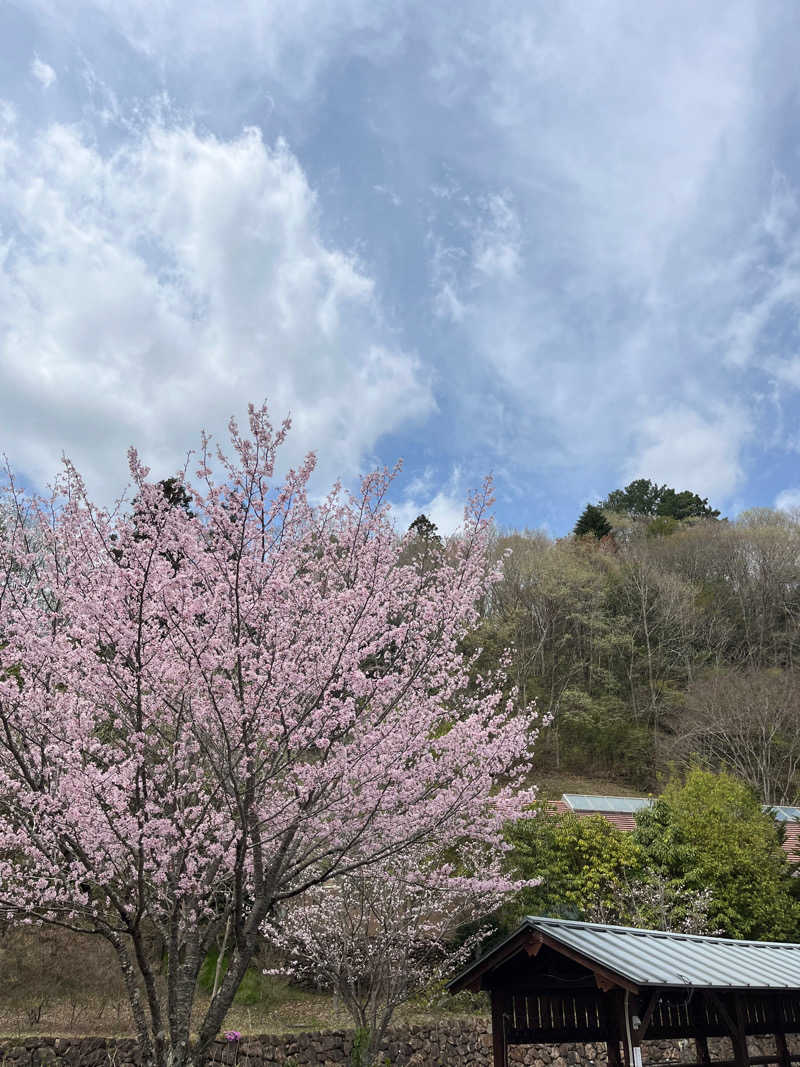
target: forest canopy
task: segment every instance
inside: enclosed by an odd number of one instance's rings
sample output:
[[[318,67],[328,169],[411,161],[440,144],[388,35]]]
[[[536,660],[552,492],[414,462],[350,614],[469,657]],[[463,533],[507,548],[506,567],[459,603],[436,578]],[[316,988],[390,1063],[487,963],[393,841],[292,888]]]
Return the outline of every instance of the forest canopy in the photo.
[[[480,633],[475,636],[487,668],[509,647],[521,704],[534,699],[553,724],[541,737],[538,759],[557,773],[602,776],[638,790],[655,790],[672,764],[687,766],[697,759],[712,768],[726,768],[754,789],[763,803],[794,803],[800,787],[800,520],[785,512],[761,508],[725,522],[698,497],[707,514],[697,514],[688,522],[654,513],[669,493],[646,479],[608,496],[607,500],[630,503],[629,515],[602,511],[612,528],[610,535],[553,539],[540,531],[498,531],[494,547],[496,558],[505,560],[503,578],[485,601]],[[669,536],[652,535],[653,523],[669,522]],[[635,507],[631,490],[643,495]]]

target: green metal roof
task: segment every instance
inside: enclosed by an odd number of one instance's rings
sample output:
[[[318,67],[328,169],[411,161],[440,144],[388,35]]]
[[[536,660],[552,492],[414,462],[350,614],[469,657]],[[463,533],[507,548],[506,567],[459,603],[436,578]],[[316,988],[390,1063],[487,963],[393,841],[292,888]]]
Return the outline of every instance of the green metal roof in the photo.
[[[634,813],[653,804],[653,799],[642,797],[627,797],[596,795],[572,794],[564,793],[562,799],[573,810],[582,812],[625,813]]]
[[[772,813],[777,821],[786,822],[800,821],[800,808],[795,806],[787,805],[764,805],[764,810]]]
[[[725,989],[800,990],[800,944],[745,941],[539,917],[527,917],[520,928],[500,945],[488,952],[452,984],[462,986],[472,971],[492,970],[492,956],[496,954],[499,964],[509,958],[508,948],[516,938],[528,931],[545,935],[548,941],[580,955],[591,967],[591,962],[639,987],[671,987]]]

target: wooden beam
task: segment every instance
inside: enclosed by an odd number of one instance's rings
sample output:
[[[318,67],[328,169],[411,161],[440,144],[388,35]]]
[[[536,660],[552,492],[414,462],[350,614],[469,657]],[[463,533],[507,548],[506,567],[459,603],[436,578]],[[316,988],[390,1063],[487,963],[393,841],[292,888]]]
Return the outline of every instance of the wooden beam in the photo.
[[[626,989],[635,994],[639,994],[639,988],[635,983],[598,963],[587,956],[562,944],[557,940],[542,932],[541,936],[543,944],[551,948],[557,953],[578,963],[595,974],[596,980],[598,976],[608,983],[608,988],[616,987]],[[602,988],[598,980],[598,988]]]
[[[528,957],[535,957],[541,949],[543,942],[540,935],[536,935],[526,943],[525,948]]]
[[[743,1009],[740,994],[734,994],[730,1009],[720,994],[713,990],[708,990],[704,993],[715,1005],[729,1030],[733,1048],[734,1056],[737,1067],[750,1067],[749,1055],[744,1027]]]
[[[704,990],[704,995],[713,1002],[732,1037],[737,1033],[737,1025],[733,1017],[721,996],[715,990]]]
[[[660,990],[654,990],[651,995],[646,1009],[638,1027],[635,1031],[635,1040],[637,1045],[641,1045],[642,1041],[644,1040],[660,996]]]
[[[513,937],[494,954],[490,953],[484,960],[476,964],[475,968],[462,978],[454,980],[448,987],[452,994],[466,989],[474,992],[484,988],[482,980],[486,973],[492,971],[512,957],[522,951],[528,951],[528,946],[537,943],[541,947],[541,937],[536,931],[523,929],[517,937]],[[538,946],[535,951],[538,952]]]
[[[595,983],[598,989],[604,993],[608,993],[616,989],[620,988],[614,980],[605,975],[599,973],[595,973]]]
[[[522,930],[494,953],[490,953],[463,977],[455,979],[447,988],[454,993],[466,989],[475,990],[488,987],[489,983],[484,980],[484,976],[521,951],[525,951],[529,957],[534,956],[539,952],[542,945],[549,947],[556,953],[577,963],[604,981],[606,986],[598,985],[600,989],[621,988],[635,994],[639,994],[639,987],[633,982],[581,953],[566,946],[547,934],[529,927]]]

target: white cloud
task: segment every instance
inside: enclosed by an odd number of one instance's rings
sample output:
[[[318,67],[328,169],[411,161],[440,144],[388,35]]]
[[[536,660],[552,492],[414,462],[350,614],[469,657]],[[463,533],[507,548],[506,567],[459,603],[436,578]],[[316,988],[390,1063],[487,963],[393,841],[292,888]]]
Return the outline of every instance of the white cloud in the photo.
[[[740,295],[739,305],[733,310],[728,323],[725,344],[726,361],[733,366],[743,367],[754,365],[768,370],[779,382],[798,388],[797,360],[791,348],[797,348],[797,335],[792,346],[787,345],[785,336],[777,340],[773,334],[775,326],[786,319],[797,323],[800,306],[800,214],[796,195],[783,174],[775,172],[766,204],[751,228],[733,265],[732,283]]]
[[[0,277],[0,422],[4,448],[15,466],[40,483],[52,474],[62,448],[88,473],[91,484],[107,495],[121,486],[125,446],[136,442],[157,471],[171,470],[197,441],[199,426],[220,432],[231,413],[242,414],[247,401],[267,398],[276,417],[294,412],[293,457],[310,448],[319,449],[323,476],[351,475],[380,436],[434,410],[431,386],[417,359],[394,345],[382,323],[373,283],[351,256],[321,241],[316,199],[296,158],[282,142],[270,148],[253,128],[230,141],[200,135],[192,129],[153,124],[113,154],[103,154],[76,129],[54,124],[28,144],[10,126],[0,144],[0,176],[5,216],[10,219]]]
[[[436,65],[435,89],[444,103],[459,102],[472,128],[481,130],[480,149],[468,161],[488,185],[512,190],[501,198],[515,216],[505,251],[499,226],[484,255],[474,253],[484,220],[473,196],[471,237],[460,242],[431,240],[435,308],[440,317],[459,328],[459,378],[481,382],[463,393],[465,437],[503,435],[506,450],[538,467],[606,467],[629,453],[646,454],[636,430],[649,413],[665,404],[693,409],[698,394],[713,392],[734,406],[744,391],[734,377],[720,381],[720,370],[733,346],[734,316],[740,313],[743,332],[753,308],[753,279],[764,275],[752,223],[762,209],[753,165],[760,96],[753,91],[752,66],[763,31],[752,4],[733,3],[721,19],[682,1],[635,18],[632,5],[616,0],[589,5],[570,1],[552,8],[489,3],[470,10],[469,28],[450,46],[454,26],[442,17],[433,52],[450,60]],[[734,485],[740,476],[739,435],[724,422],[724,437],[705,476],[714,485]],[[762,227],[785,239],[794,198],[778,182]],[[468,207],[451,207],[458,196],[439,197],[442,216],[470,217]],[[773,297],[782,307],[795,296],[792,278]],[[477,266],[492,267],[492,284],[479,284]],[[488,411],[500,410],[503,420],[487,428]],[[666,466],[667,457],[653,445],[652,459]],[[489,388],[498,401],[495,408],[486,403]]]
[[[520,228],[519,221],[509,198],[495,193],[489,198],[487,214],[487,218],[478,225],[474,240],[473,253],[473,267],[476,274],[484,278],[505,282],[513,281],[518,277],[521,265]]]
[[[399,533],[403,533],[420,514],[425,514],[437,527],[440,534],[444,536],[450,535],[462,526],[464,519],[464,511],[467,495],[462,483],[462,477],[460,469],[456,467],[452,471],[445,485],[434,492],[434,474],[429,468],[405,487],[404,499],[392,506],[392,518]]]
[[[774,507],[779,510],[790,512],[800,511],[800,488],[787,488],[780,492],[775,498]]]
[[[42,86],[44,90],[48,89],[56,82],[57,78],[55,70],[48,64],[40,59],[38,55],[35,55],[30,66],[30,71],[32,75]]]
[[[168,89],[210,129],[229,131],[240,114],[261,118],[266,93],[274,129],[298,130],[296,142],[336,194],[339,228],[385,272],[397,337],[418,338],[445,397],[441,420],[429,428],[434,445],[472,468],[508,462],[518,483],[559,474],[600,484],[633,454],[629,469],[698,487],[698,475],[718,493],[742,484],[743,444],[759,420],[771,447],[790,424],[800,382],[800,330],[790,328],[800,305],[800,234],[793,120],[784,103],[797,95],[790,12],[748,0],[733,0],[720,11],[683,0],[641,8],[631,0],[567,0],[549,7],[512,0],[467,0],[458,8],[420,2],[291,0],[141,4],[115,0],[78,0],[79,18],[52,0],[30,0],[51,40],[70,41],[100,72],[74,113],[109,119],[97,136],[127,136],[132,111],[151,88]],[[256,231],[244,240],[231,217],[214,227],[215,200],[272,218],[241,166],[215,186],[192,148],[185,189],[180,162],[159,171],[150,157],[172,152],[132,146],[126,155],[97,157],[115,187],[102,203],[74,196],[80,215],[122,259],[108,275],[112,301],[126,271],[151,324],[157,351],[200,351],[203,374],[232,372],[221,350],[292,352],[293,356],[258,360],[269,369],[269,387],[254,391],[252,368],[243,374],[245,391],[297,401],[304,439],[329,441],[336,456],[353,457],[381,432],[433,407],[429,383],[419,366],[381,326],[376,294],[363,267],[322,240],[307,183],[299,227],[322,274],[299,272],[288,229],[273,247]],[[38,360],[57,364],[70,313],[57,320],[45,306],[45,323],[28,329]],[[38,277],[58,286],[59,235],[22,298],[34,303]],[[333,409],[354,395],[354,382],[376,417],[335,417]],[[203,393],[181,355],[160,360],[168,378],[178,366],[192,393]],[[253,258],[276,283],[265,293],[244,276]],[[88,287],[66,277],[64,303],[80,307]],[[237,141],[222,141],[210,154],[223,175]],[[192,206],[198,185],[214,190],[201,222]],[[41,161],[27,164],[26,197],[43,181]],[[426,322],[417,279],[428,282],[433,322]],[[363,175],[355,175],[351,146],[364,144]],[[386,382],[401,395],[397,412],[381,396]],[[129,179],[138,204],[113,200]],[[110,38],[125,63],[102,62]],[[435,498],[435,486],[412,497],[421,509]],[[68,64],[59,57],[59,93],[67,91]],[[131,224],[138,212],[158,220],[149,229]],[[674,411],[686,437],[671,432],[666,410]],[[414,258],[427,226],[427,263]],[[193,399],[201,422],[210,409],[203,395]],[[68,162],[64,157],[54,184],[63,191]],[[388,226],[401,231],[402,241],[384,240]],[[280,301],[281,287],[302,296]],[[320,275],[334,294],[326,303]],[[138,316],[124,335],[137,336]]]
[[[638,445],[635,456],[624,468],[623,477],[626,482],[637,477],[648,477],[658,482],[665,482],[679,491],[688,489],[710,498],[713,502],[728,499],[739,484],[743,474],[740,458],[741,448],[751,432],[748,416],[735,408],[720,409],[708,416],[687,408],[677,408],[641,419],[637,427]]]

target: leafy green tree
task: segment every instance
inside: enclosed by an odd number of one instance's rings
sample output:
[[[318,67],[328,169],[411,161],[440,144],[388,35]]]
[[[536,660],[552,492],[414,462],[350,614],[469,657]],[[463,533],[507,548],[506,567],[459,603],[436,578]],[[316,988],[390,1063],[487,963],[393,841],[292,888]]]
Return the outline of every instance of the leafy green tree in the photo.
[[[574,530],[576,537],[591,534],[598,540],[610,534],[613,529],[600,508],[595,505],[588,504],[576,523]]]
[[[657,871],[647,867],[645,852],[631,833],[620,829],[601,816],[579,817],[572,813],[554,814],[542,809],[536,817],[518,821],[507,833],[511,848],[510,859],[514,872],[527,879],[541,879],[538,885],[523,890],[505,907],[503,926],[514,927],[525,914],[549,915],[695,933],[713,932],[709,922],[710,895],[707,890],[693,891],[678,879],[667,880]]]
[[[707,498],[703,498],[689,490],[678,492],[665,484],[660,486],[649,479],[641,478],[633,481],[622,489],[613,490],[600,505],[604,509],[636,517],[670,517],[680,521],[692,517],[718,518],[719,510],[711,508]]]
[[[656,510],[656,515],[664,517],[671,517],[679,521],[693,517],[718,518],[720,513],[718,509],[711,508],[707,498],[703,498],[689,490],[678,492],[671,488],[664,486],[661,491]]]
[[[693,890],[710,889],[709,917],[713,926],[726,936],[760,940],[795,940],[800,929],[800,912],[792,866],[784,852],[774,818],[762,810],[759,800],[747,786],[729,775],[693,768],[682,783],[674,780],[650,809],[638,812],[634,840],[642,850],[644,865],[659,872],[668,883],[680,883]]]
[[[510,926],[523,914],[535,914],[582,918],[587,911],[601,906],[610,907],[628,878],[640,867],[640,850],[632,834],[620,830],[600,815],[581,818],[572,813],[552,814],[543,808],[536,816],[518,821],[506,834],[512,847],[510,858],[515,874],[526,879],[542,879],[538,885],[520,891],[509,914]]]

